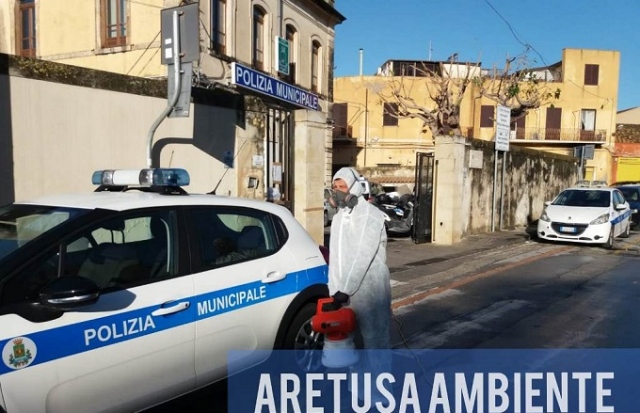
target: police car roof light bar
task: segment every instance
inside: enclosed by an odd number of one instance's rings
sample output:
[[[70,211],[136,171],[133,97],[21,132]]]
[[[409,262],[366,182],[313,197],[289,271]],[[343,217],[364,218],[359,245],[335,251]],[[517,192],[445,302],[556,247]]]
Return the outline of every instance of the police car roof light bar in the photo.
[[[124,170],[103,170],[95,171],[92,176],[92,183],[95,185],[123,187],[128,186],[144,186],[149,187],[153,186],[162,187],[175,187],[188,186],[190,182],[190,177],[186,170],[178,168],[148,168],[150,169]]]

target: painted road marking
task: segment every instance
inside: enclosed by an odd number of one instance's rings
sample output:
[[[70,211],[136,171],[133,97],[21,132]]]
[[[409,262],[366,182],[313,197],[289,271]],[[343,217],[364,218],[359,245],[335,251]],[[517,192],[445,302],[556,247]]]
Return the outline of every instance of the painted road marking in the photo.
[[[400,286],[408,284],[408,282],[404,282],[391,279],[390,282],[392,288],[398,286]]]
[[[442,293],[444,291],[457,288],[475,281],[481,279],[489,277],[510,269],[516,268],[547,257],[562,253],[574,248],[573,246],[562,246],[553,248],[541,254],[530,257],[495,268],[479,273],[467,276],[448,284],[429,290],[398,299],[392,302],[392,310],[394,310],[420,301],[430,296]]]
[[[470,315],[470,318],[462,320],[453,320],[444,324],[441,330],[436,333],[424,332],[412,337],[405,343],[397,344],[396,347],[404,347],[420,349],[432,348],[436,348],[447,343],[450,338],[461,336],[471,331],[486,331],[492,327],[496,321],[501,319],[508,314],[529,307],[533,304],[525,300],[509,300],[497,302]]]

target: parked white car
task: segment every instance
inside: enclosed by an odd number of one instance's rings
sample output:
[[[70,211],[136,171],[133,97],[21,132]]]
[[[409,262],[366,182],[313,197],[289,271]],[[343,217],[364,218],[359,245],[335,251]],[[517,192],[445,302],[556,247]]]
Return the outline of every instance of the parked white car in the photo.
[[[631,212],[630,207],[623,195],[618,189],[604,186],[598,187],[588,186],[590,187],[574,187],[563,190],[552,202],[548,202],[537,224],[537,236],[541,239],[551,241],[560,241],[595,244],[601,244],[608,248],[612,247],[616,237],[628,237],[630,233],[630,220]]]
[[[327,264],[319,247],[287,209],[272,203],[240,198],[187,194],[182,187],[190,181],[185,170],[101,171],[94,174],[95,192],[51,197],[0,207],[0,412],[6,413],[131,412],[142,410],[226,377],[229,350],[316,349],[321,343],[309,324],[318,298],[327,296]],[[264,351],[240,361],[239,367],[260,363]]]

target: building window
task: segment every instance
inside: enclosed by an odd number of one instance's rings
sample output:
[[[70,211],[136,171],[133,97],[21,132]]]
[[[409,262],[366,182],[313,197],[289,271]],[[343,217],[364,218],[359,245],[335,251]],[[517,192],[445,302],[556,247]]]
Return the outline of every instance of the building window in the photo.
[[[36,27],[35,4],[35,0],[20,0],[19,5],[17,23],[18,21],[18,35],[17,54],[21,56],[30,57],[36,57]]]
[[[211,21],[211,28],[212,40],[211,49],[220,54],[226,54],[226,20],[227,0],[213,0],[211,7],[212,12]]]
[[[488,105],[481,105],[480,124],[480,128],[490,128],[494,127],[494,119],[493,121],[494,113],[494,106]]]
[[[311,68],[311,87],[313,91],[318,92],[320,91],[320,85],[321,63],[321,54],[322,48],[319,42],[313,41],[312,45]]]
[[[286,25],[286,39],[288,43],[289,49],[289,70],[288,81],[291,83],[295,83],[296,75],[295,77],[296,67],[296,56],[297,36],[297,32],[295,28],[291,25]]]
[[[383,126],[398,126],[398,103],[384,103],[383,112]]]
[[[260,6],[254,6],[253,11],[253,33],[252,37],[253,41],[253,50],[252,63],[255,68],[259,70],[264,70],[265,37],[265,19],[266,13]]]
[[[599,65],[593,64],[586,64],[585,67],[585,80],[584,84],[587,85],[598,85],[599,73]]]
[[[102,41],[102,47],[112,47],[125,46],[127,43],[127,15],[126,0],[101,0],[101,11]]]
[[[581,123],[580,140],[587,141],[591,141],[595,140],[595,130],[596,114],[596,110],[590,109],[583,109],[581,112]]]

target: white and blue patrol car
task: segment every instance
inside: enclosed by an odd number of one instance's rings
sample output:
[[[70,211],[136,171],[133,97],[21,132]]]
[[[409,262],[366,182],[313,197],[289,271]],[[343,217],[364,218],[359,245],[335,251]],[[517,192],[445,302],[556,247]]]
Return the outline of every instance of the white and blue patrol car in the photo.
[[[188,174],[182,169],[104,170],[94,174],[96,192],[52,197],[0,207],[0,412],[135,412],[202,387],[226,377],[228,350],[299,348],[317,349],[322,343],[309,327],[317,299],[327,296],[327,264],[321,250],[287,209],[271,203],[239,198],[187,194],[182,187],[188,184]],[[255,365],[264,360],[249,356],[236,367]]]
[[[616,237],[628,237],[630,233],[630,223],[631,211],[628,203],[619,189],[600,185],[585,185],[564,189],[552,202],[548,202],[537,224],[537,236],[542,240],[600,244],[608,248],[613,246]]]

